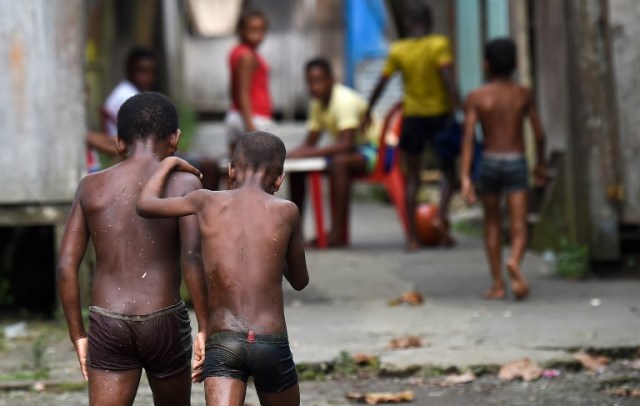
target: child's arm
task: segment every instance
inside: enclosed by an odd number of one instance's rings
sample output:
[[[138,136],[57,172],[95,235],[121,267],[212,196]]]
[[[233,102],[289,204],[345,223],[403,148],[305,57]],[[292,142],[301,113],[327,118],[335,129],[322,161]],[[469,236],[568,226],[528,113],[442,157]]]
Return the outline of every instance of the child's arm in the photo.
[[[461,179],[462,195],[465,200],[468,204],[473,204],[476,199],[474,187],[471,181],[470,174],[474,142],[474,131],[477,120],[477,113],[473,105],[473,95],[469,95],[465,103],[465,115],[463,139],[462,143],[461,164],[460,175]]]
[[[239,80],[238,85],[240,110],[244,123],[246,132],[255,131],[255,126],[253,122],[250,89],[252,77],[258,65],[258,62],[255,56],[248,52],[243,55],[240,58],[238,66]]]
[[[369,99],[368,107],[362,119],[361,128],[363,131],[370,125],[371,121],[371,114],[379,98],[382,94],[386,87],[391,76],[383,73],[379,78],[377,83]]]
[[[60,245],[59,257],[56,271],[58,292],[65,317],[67,322],[69,334],[75,348],[84,378],[88,381],[87,360],[87,336],[81,313],[80,292],[78,276],[78,269],[86,251],[89,235],[79,197],[83,183],[81,183],[75,198],[68,218],[65,225]]]
[[[303,242],[302,237],[299,212],[297,206],[292,204],[287,208],[292,230],[287,251],[284,275],[294,289],[301,290],[305,288],[309,282],[309,277],[307,268]]]
[[[161,198],[168,175],[175,170],[189,172],[201,178],[201,174],[198,169],[192,166],[182,159],[175,157],[168,157],[163,160],[157,170],[152,176],[142,190],[140,197],[136,205],[136,211],[141,217],[152,218],[161,217],[165,218],[172,217],[180,217],[195,214],[200,205],[202,196],[198,191],[192,192],[185,196],[181,197]]]
[[[529,91],[529,117],[533,130],[536,143],[537,164],[534,170],[534,182],[538,185],[544,184],[546,180],[546,169],[545,146],[545,136],[535,102],[533,93]]]
[[[452,65],[448,64],[440,67],[440,75],[446,87],[451,106],[452,111],[450,112],[455,113],[458,109],[462,108],[461,101],[457,84],[455,77],[455,73]]]

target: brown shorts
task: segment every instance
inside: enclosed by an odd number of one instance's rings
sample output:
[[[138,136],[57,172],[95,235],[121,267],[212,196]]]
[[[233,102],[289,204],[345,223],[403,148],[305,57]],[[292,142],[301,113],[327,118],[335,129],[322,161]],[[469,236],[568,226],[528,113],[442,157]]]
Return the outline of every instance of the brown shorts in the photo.
[[[164,378],[177,374],[190,366],[192,347],[191,327],[188,312],[183,301],[177,304],[146,315],[125,315],[94,306],[90,306],[88,341],[88,365],[93,368],[110,371],[119,371],[144,368],[147,373],[157,378]]]

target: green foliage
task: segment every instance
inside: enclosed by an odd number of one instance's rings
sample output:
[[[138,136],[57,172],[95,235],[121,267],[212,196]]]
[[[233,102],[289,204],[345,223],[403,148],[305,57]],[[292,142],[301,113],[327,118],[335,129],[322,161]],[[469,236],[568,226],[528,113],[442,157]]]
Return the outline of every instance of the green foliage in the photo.
[[[556,274],[561,277],[575,279],[585,278],[591,271],[589,250],[587,246],[571,243],[565,238],[560,240],[559,250],[556,253],[556,265],[555,263]]]
[[[179,144],[179,151],[189,151],[189,149],[195,136],[198,122],[196,112],[186,103],[180,103],[177,107],[181,136]]]
[[[452,223],[452,230],[456,233],[477,239],[481,239],[483,236],[483,230],[481,222],[470,220],[459,220]]]

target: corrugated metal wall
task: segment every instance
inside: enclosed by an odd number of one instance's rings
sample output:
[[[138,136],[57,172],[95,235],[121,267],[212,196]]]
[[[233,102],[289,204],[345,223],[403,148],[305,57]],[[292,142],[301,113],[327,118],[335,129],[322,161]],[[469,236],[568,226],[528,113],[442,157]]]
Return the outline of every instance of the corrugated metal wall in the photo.
[[[640,3],[636,0],[616,0],[609,2],[609,12],[613,46],[614,77],[615,75],[619,126],[619,155],[622,160],[623,169],[621,173],[625,192],[622,209],[622,222],[627,223],[640,224],[640,115],[637,110],[640,105],[640,77],[637,72],[640,65],[640,43],[637,39],[640,35],[640,26],[638,22],[640,18]]]
[[[83,68],[84,9],[82,0],[46,0],[16,1],[1,0],[0,5],[0,83],[0,172],[0,204],[69,202],[72,198],[78,182],[85,169],[85,126]]]

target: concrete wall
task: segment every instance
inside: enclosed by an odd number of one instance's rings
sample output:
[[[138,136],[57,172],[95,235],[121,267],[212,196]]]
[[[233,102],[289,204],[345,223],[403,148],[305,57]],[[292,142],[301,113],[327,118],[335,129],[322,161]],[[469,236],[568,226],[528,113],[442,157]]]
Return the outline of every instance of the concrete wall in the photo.
[[[85,121],[83,79],[83,24],[84,8],[82,0],[36,0],[22,1],[0,0],[0,94],[0,204],[69,202],[72,198],[78,182],[85,169]]]
[[[619,149],[618,153],[622,163],[622,181],[625,193],[622,209],[622,219],[624,223],[640,224],[640,158],[640,115],[638,111],[640,104],[640,76],[637,71],[640,66],[640,26],[638,22],[640,18],[640,3],[636,0],[609,0],[609,13],[613,50],[614,73],[616,84],[616,90],[619,126]]]

